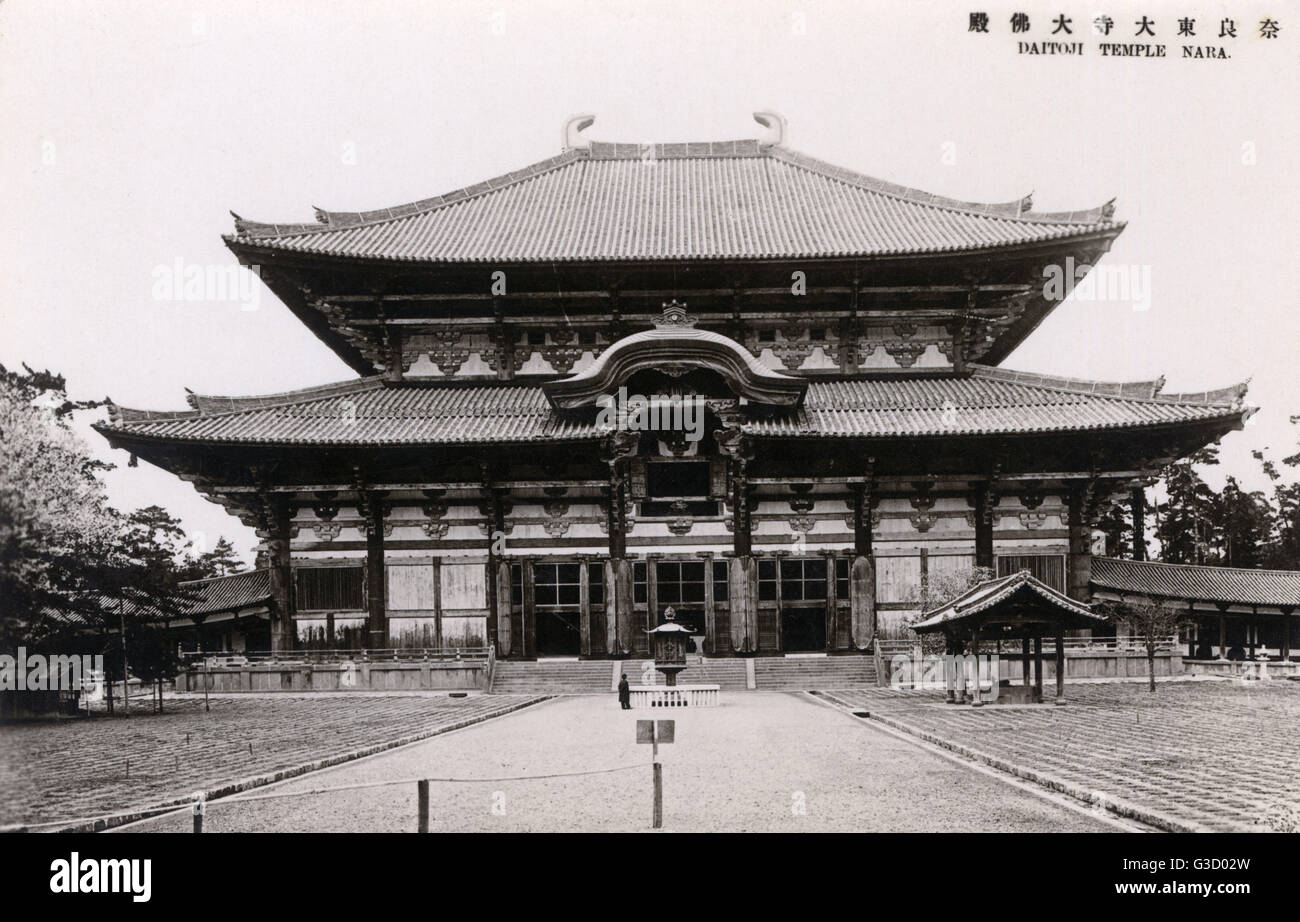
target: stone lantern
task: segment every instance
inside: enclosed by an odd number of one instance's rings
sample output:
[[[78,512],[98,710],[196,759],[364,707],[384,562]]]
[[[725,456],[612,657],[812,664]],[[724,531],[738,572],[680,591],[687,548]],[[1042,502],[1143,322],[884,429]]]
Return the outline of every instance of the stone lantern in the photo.
[[[691,632],[689,628],[675,622],[675,610],[669,606],[664,613],[664,623],[649,631],[656,670],[664,674],[667,686],[675,686],[678,673],[686,668],[686,648],[687,638]]]

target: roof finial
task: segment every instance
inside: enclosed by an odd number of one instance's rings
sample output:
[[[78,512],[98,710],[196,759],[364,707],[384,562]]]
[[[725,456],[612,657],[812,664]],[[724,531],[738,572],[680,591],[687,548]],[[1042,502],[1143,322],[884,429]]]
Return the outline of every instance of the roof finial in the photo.
[[[562,135],[563,146],[562,150],[566,151],[572,149],[586,149],[590,147],[590,140],[582,137],[581,133],[593,124],[596,116],[592,114],[583,114],[569,117],[564,123]]]
[[[787,123],[785,118],[778,113],[771,111],[759,111],[752,114],[757,123],[763,126],[768,130],[765,136],[759,139],[760,145],[782,145],[785,141],[787,130]]]

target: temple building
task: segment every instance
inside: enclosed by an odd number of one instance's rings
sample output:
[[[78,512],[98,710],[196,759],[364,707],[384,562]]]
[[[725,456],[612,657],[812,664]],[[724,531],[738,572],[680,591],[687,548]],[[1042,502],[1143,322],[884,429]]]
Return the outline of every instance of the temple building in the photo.
[[[781,117],[759,112],[762,139],[636,145],[589,140],[590,117],[569,121],[559,156],[445,195],[359,214],[318,210],[314,223],[273,224],[237,219],[226,244],[358,377],[334,384],[263,396],[189,396],[187,410],[113,409],[99,430],[113,445],[180,476],[259,532],[268,569],[272,647],[493,646],[501,658],[637,656],[669,605],[705,655],[862,652],[921,608],[922,584],[979,565],[1005,575],[1023,570],[1074,599],[1088,599],[1095,523],[1113,502],[1132,503],[1135,528],[1142,530],[1141,488],[1165,465],[1243,425],[1245,386],[1192,394],[1164,394],[1161,381],[1103,383],[1012,371],[1001,364],[1056,305],[1044,286],[1045,267],[1096,265],[1124,227],[1109,204],[1073,212],[1038,213],[1027,198],[1002,204],[960,202],[871,178],[791,150]]]

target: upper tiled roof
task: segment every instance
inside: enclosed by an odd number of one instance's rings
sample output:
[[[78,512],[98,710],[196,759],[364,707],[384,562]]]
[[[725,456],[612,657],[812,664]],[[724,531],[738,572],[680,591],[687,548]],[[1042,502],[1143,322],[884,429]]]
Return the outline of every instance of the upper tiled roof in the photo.
[[[377,377],[269,397],[190,397],[195,410],[169,413],[112,408],[110,422],[96,426],[104,435],[195,442],[311,444],[431,444],[525,442],[600,438],[592,412],[563,413],[552,410],[540,385],[533,383],[389,383]],[[1005,434],[1116,429],[1216,420],[1232,426],[1252,411],[1241,406],[1242,388],[1201,395],[1159,395],[1158,383],[1106,384],[1030,375],[975,365],[967,376],[872,379],[811,379],[802,408],[787,414],[749,420],[744,427],[756,436],[898,437],[903,436]]]
[[[1092,560],[1091,581],[1092,587],[1133,594],[1149,595],[1163,598],[1256,605],[1285,606],[1300,606],[1300,571],[1246,569],[1137,561],[1098,557]]]
[[[775,145],[741,141],[654,145],[595,143],[455,192],[397,207],[357,213],[317,211],[318,224],[263,224],[236,217],[236,232],[228,243],[297,253],[425,262],[807,258],[932,253],[1014,246],[1119,229],[1110,204],[1081,212],[1034,213],[1027,198],[995,205],[957,201],[877,180]]]

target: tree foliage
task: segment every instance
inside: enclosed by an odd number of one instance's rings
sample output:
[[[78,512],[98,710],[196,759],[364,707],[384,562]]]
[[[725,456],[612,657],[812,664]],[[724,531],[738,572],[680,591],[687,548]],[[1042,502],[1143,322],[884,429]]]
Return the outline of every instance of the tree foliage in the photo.
[[[10,649],[20,645],[37,648],[72,631],[106,638],[110,632],[182,615],[189,597],[178,584],[183,580],[223,574],[238,563],[229,542],[221,542],[206,554],[193,556],[180,522],[156,505],[125,515],[110,506],[99,474],[111,466],[97,460],[67,424],[73,413],[105,405],[106,401],[72,401],[67,395],[63,377],[48,371],[10,371],[0,366],[0,545],[0,646]]]

